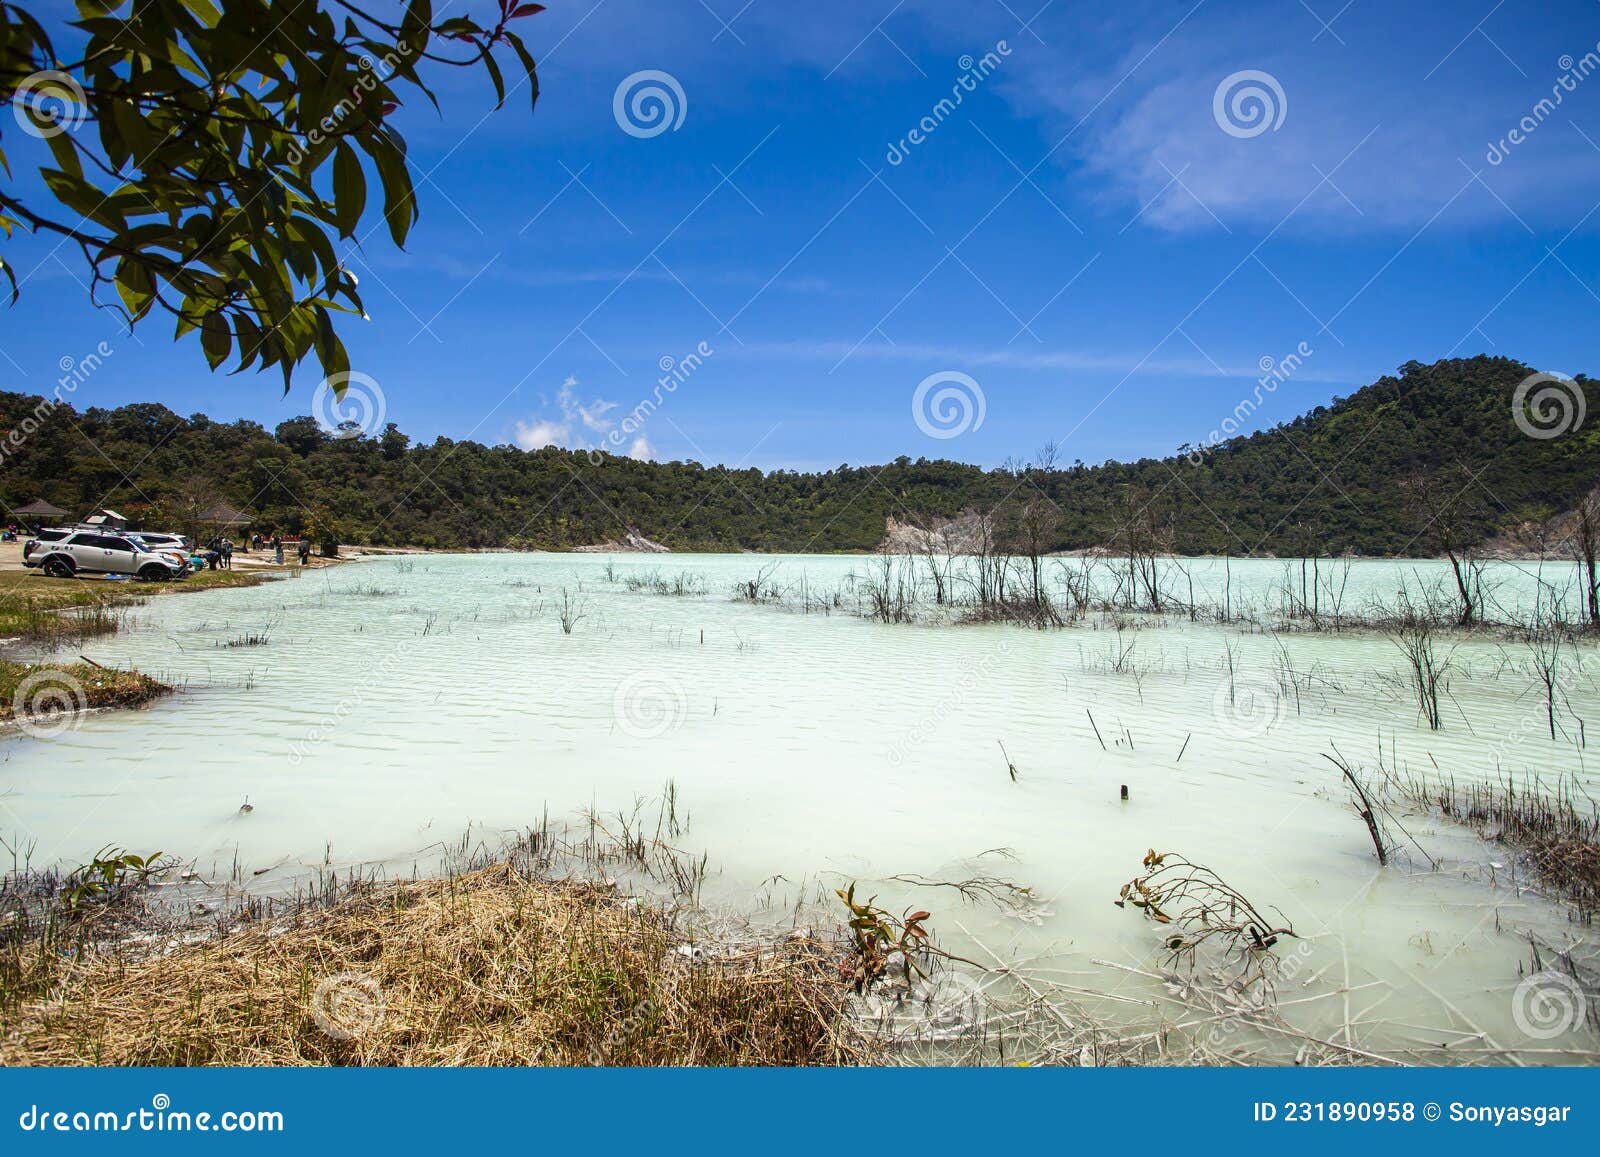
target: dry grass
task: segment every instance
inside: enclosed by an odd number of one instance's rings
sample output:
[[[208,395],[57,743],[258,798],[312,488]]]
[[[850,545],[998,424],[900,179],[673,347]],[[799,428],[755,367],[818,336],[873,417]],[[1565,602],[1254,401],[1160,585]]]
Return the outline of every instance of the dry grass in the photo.
[[[1543,882],[1560,893],[1586,922],[1600,912],[1600,807],[1573,781],[1564,781],[1552,790],[1520,785],[1509,779],[1499,783],[1459,784],[1449,779],[1438,781],[1418,780],[1404,785],[1409,796],[1421,804],[1438,808],[1444,815],[1476,830],[1483,836],[1526,854]]]
[[[53,725],[52,721],[65,712],[76,710],[131,707],[140,705],[172,691],[171,687],[141,672],[119,670],[86,663],[34,665],[0,660],[0,725],[23,718]]]
[[[838,949],[805,938],[753,944],[706,955],[679,952],[686,939],[668,908],[623,897],[613,888],[569,880],[541,881],[503,863],[451,878],[359,887],[328,910],[287,922],[271,921],[141,960],[119,953],[20,952],[18,987],[51,995],[2,1012],[13,1023],[0,1042],[0,1063],[8,1065],[806,1065],[852,1063],[861,1053],[842,1028]]]

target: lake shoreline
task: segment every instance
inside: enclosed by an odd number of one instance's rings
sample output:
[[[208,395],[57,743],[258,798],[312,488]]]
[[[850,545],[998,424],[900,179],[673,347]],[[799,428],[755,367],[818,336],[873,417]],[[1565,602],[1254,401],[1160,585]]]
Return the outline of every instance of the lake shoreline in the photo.
[[[625,858],[648,879],[671,849],[567,844],[542,829],[491,855],[480,854],[423,878],[381,880],[358,872],[328,875],[280,902],[228,891],[219,903],[201,893],[164,897],[158,889],[186,886],[197,874],[168,858],[127,857],[118,850],[75,874],[25,871],[0,878],[7,916],[0,924],[0,1008],[11,1026],[0,1042],[2,1065],[596,1065],[846,1065],[864,1062],[873,1050],[843,1016],[849,988],[841,964],[850,951],[840,930],[758,930],[741,924],[707,935],[691,896],[632,890],[611,877],[607,865]]]

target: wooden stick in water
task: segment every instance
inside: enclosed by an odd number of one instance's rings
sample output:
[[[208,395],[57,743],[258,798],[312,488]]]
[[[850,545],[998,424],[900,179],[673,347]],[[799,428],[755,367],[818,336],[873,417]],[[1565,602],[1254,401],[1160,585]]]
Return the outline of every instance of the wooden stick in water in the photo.
[[[1097,725],[1093,719],[1091,710],[1086,707],[1086,713],[1103,750],[1107,750],[1103,738],[1100,733]]]

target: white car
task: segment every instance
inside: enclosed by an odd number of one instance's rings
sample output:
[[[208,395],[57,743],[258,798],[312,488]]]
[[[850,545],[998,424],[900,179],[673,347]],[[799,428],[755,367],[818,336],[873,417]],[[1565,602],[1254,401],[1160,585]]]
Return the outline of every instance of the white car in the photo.
[[[38,568],[51,577],[71,578],[81,574],[127,574],[144,581],[163,581],[182,576],[185,568],[169,555],[158,553],[132,537],[79,529],[56,541],[46,541],[42,538],[25,555],[24,566]]]
[[[190,569],[190,551],[184,536],[162,533],[139,531],[122,535],[152,553],[160,554],[173,560],[186,575]]]

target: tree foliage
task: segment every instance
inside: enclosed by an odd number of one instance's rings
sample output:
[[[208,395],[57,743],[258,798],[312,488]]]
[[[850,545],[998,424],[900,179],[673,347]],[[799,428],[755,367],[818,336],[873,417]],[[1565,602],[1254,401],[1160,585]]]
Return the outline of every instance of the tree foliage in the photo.
[[[451,548],[532,547],[558,549],[617,540],[630,528],[678,550],[870,551],[883,539],[887,518],[924,522],[978,510],[996,527],[996,550],[1064,550],[1100,546],[1138,553],[1428,555],[1445,550],[1438,523],[1415,496],[1425,478],[1449,501],[1451,549],[1573,508],[1600,480],[1600,426],[1581,425],[1555,438],[1531,439],[1513,421],[1512,393],[1530,369],[1509,359],[1480,357],[1412,369],[1267,431],[1232,439],[1204,455],[1064,467],[1015,464],[995,471],[946,460],[900,458],[880,467],[843,467],[815,473],[710,467],[694,461],[646,462],[548,447],[537,451],[440,438],[416,445],[393,425],[345,438],[304,417],[285,421],[272,433],[256,423],[184,418],[154,403],[81,411],[51,400],[0,392],[0,475],[0,500],[10,509],[40,498],[80,511],[104,504],[154,523],[181,517],[187,506],[226,502],[283,531],[300,532],[319,519],[336,521],[346,541]],[[1589,414],[1600,414],[1600,389],[1580,376]]]
[[[535,61],[511,24],[543,10],[543,5],[500,0],[494,20],[483,24],[463,14],[436,20],[429,0],[414,0],[387,18],[341,0],[77,0],[78,19],[56,37],[21,6],[0,2],[0,100],[13,108],[19,128],[43,141],[50,157],[38,168],[46,195],[36,200],[17,191],[5,151],[6,185],[0,187],[0,229],[58,234],[81,251],[96,304],[121,310],[131,325],[159,309],[174,317],[177,337],[195,333],[210,367],[279,368],[287,390],[292,368],[313,354],[337,388],[350,367],[335,317],[363,312],[356,278],[343,266],[335,242],[359,237],[374,207],[395,246],[403,246],[418,214],[406,144],[390,117],[408,97],[437,102],[424,74],[440,66],[483,70],[501,103],[524,82],[537,100]],[[517,79],[508,88],[502,57],[514,62]],[[0,260],[15,297],[19,285],[10,263]]]

